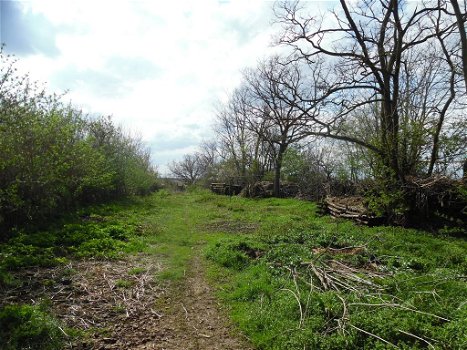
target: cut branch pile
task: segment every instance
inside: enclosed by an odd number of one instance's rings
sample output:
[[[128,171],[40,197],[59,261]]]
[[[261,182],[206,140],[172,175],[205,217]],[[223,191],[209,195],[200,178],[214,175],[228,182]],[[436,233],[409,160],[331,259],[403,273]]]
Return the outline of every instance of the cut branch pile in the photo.
[[[416,216],[430,218],[435,213],[452,221],[457,221],[464,224],[467,220],[467,199],[465,193],[467,192],[466,179],[457,180],[451,179],[444,176],[435,176],[424,179],[414,178],[408,178],[405,189],[409,199],[412,203],[411,208],[417,208]]]
[[[382,285],[375,283],[375,279],[388,277],[387,273],[380,271],[377,266],[371,265],[357,268],[341,261],[334,259],[323,259],[333,248],[314,248],[315,255],[312,261],[302,262],[300,267],[293,267],[287,268],[295,290],[284,288],[280,290],[290,293],[296,299],[300,316],[298,329],[302,329],[306,318],[314,316],[308,310],[312,293],[317,291],[321,293],[331,291],[342,302],[342,314],[332,317],[327,324],[326,334],[337,331],[345,335],[349,333],[349,329],[353,329],[363,334],[374,338],[394,348],[399,348],[399,346],[368,330],[362,328],[352,317],[353,312],[362,309],[374,310],[382,308],[390,308],[427,316],[441,322],[451,322],[448,318],[418,309],[409,302],[402,300],[394,295],[389,294],[387,288]],[[399,328],[395,330],[402,335],[411,337],[416,341],[420,341],[430,348],[435,348],[430,341],[437,341],[433,339],[427,339],[410,331]],[[339,248],[340,254],[358,254],[365,250],[366,245],[362,246]],[[309,288],[309,294],[306,303],[302,302],[305,298],[301,295],[304,290],[299,288],[299,284],[306,284]]]
[[[337,218],[342,218],[351,219],[361,224],[370,225],[374,224],[381,220],[381,218],[371,214],[368,210],[364,205],[364,199],[361,197],[326,197],[324,201],[326,208],[330,215]]]
[[[243,186],[239,185],[230,184],[222,183],[211,183],[210,187],[211,191],[217,194],[226,195],[238,195],[241,191]]]
[[[330,260],[330,261],[317,264],[312,261],[302,263],[302,265],[306,266],[312,276],[319,281],[319,285],[314,286],[324,291],[330,290],[355,292],[382,291],[382,287],[372,282],[371,279],[376,277],[380,277],[383,275],[375,271],[371,271],[367,269],[358,269],[347,265],[336,260]]]
[[[274,183],[269,181],[258,181],[258,182],[248,185],[242,190],[241,195],[245,197],[256,198],[266,198],[274,196]],[[280,196],[284,198],[289,198],[298,196],[300,192],[300,188],[297,184],[289,182],[282,182],[280,188]]]

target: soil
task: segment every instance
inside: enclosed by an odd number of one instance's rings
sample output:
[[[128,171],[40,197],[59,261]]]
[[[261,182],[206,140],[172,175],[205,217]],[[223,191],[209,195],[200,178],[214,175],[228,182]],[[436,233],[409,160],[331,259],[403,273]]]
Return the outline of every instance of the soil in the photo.
[[[73,263],[65,267],[29,269],[17,273],[18,277],[26,281],[21,287],[0,291],[2,295],[0,306],[12,303],[44,303],[50,306],[51,311],[65,325],[64,332],[70,327],[81,330],[84,336],[77,338],[70,337],[64,349],[214,349],[252,349],[247,341],[234,331],[228,320],[225,310],[220,307],[204,274],[205,269],[199,257],[194,258],[183,281],[174,283],[160,283],[153,277],[164,268],[147,255],[139,255],[123,261],[84,261]]]
[[[168,335],[164,340],[163,346],[155,349],[208,349],[219,350],[223,349],[240,350],[252,349],[247,340],[242,338],[239,334],[234,334],[232,329],[226,320],[225,310],[221,309],[204,275],[204,269],[199,258],[197,257],[193,260],[192,269],[186,279],[185,287],[176,299],[166,298],[165,303],[169,309],[165,318],[164,326]]]

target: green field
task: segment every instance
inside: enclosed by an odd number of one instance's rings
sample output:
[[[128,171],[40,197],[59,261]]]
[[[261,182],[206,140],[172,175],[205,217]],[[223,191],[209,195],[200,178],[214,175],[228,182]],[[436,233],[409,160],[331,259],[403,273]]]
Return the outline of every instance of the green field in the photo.
[[[318,215],[315,203],[289,199],[267,199],[255,200],[236,197],[219,196],[200,190],[193,190],[186,193],[172,193],[162,190],[152,196],[83,209],[75,215],[35,232],[18,232],[7,242],[0,245],[0,293],[21,286],[20,272],[39,266],[57,266],[84,259],[121,260],[135,254],[144,254],[161,263],[164,268],[152,277],[172,289],[184,281],[186,272],[196,255],[201,257],[207,270],[207,275],[222,305],[227,309],[234,324],[257,349],[383,349],[387,348],[414,349],[422,348],[451,349],[467,348],[467,243],[466,239],[393,227],[364,227]],[[59,348],[64,335],[57,328],[61,321],[44,306],[23,306],[4,303],[0,315],[0,344],[10,344],[5,349],[25,348],[48,349]],[[78,337],[86,335],[63,327],[64,333]],[[130,284],[122,278],[117,287],[124,288]],[[143,272],[135,268],[128,275]],[[27,320],[30,328],[24,326]]]

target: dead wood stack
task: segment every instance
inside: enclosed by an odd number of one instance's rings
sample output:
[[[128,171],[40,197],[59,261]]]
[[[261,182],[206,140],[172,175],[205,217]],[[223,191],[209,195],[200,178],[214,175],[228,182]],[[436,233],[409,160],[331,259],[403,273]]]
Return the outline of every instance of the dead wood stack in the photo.
[[[241,191],[242,190],[242,186],[241,185],[237,185],[222,183],[211,183],[210,187],[212,192],[219,194],[226,195],[238,195]]]
[[[370,225],[376,224],[377,222],[381,221],[382,218],[371,214],[364,204],[364,198],[359,196],[347,197],[335,197],[327,196],[324,201],[325,208],[330,215],[336,218],[342,218],[351,219],[361,224]]]

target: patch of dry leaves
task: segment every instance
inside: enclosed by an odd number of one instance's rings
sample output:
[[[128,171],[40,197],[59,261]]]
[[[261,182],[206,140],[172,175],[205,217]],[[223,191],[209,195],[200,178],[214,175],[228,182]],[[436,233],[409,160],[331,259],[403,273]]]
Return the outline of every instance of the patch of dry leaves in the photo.
[[[185,279],[178,286],[159,283],[154,276],[164,268],[149,256],[141,254],[124,261],[86,261],[74,262],[62,267],[28,269],[17,273],[17,277],[25,281],[21,287],[1,291],[0,306],[13,303],[50,303],[52,312],[65,326],[84,331],[86,336],[77,339],[70,339],[64,349],[235,349],[249,349],[247,343],[238,336],[234,335],[207,282],[199,259],[195,259]],[[136,273],[128,273],[133,269]]]

